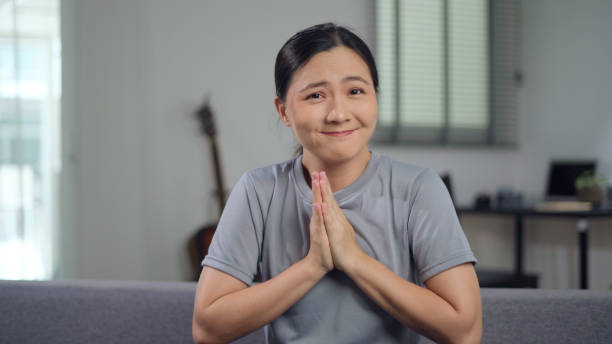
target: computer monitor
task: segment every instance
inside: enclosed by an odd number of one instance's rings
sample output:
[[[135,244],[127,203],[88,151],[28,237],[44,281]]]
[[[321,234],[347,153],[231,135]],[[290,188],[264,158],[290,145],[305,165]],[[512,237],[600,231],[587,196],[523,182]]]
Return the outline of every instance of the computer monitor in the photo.
[[[455,202],[454,197],[452,184],[450,174],[450,172],[447,172],[440,175],[440,176],[447,189],[451,199],[452,200],[454,204]]]
[[[596,168],[596,161],[592,160],[584,160],[580,161],[552,161],[550,165],[547,190],[546,194],[548,198],[563,197],[575,197],[577,194],[575,187],[575,181],[578,176],[585,171],[591,171],[594,175]]]

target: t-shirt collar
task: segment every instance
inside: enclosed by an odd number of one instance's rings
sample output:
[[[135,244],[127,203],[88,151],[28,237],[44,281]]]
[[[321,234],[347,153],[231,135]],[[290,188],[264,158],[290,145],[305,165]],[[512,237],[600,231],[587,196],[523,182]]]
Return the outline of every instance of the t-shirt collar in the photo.
[[[371,155],[370,159],[364,171],[353,183],[342,189],[334,192],[334,196],[337,202],[340,204],[359,194],[369,182],[373,179],[378,162],[379,156],[375,151],[370,151]],[[301,195],[305,203],[312,205],[312,192],[306,180],[302,166],[302,154],[294,159],[292,172],[297,189]]]

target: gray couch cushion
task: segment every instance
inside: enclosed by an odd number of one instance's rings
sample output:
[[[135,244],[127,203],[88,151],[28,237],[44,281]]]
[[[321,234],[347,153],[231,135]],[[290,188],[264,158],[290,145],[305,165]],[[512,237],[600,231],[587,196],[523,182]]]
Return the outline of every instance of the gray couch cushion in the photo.
[[[608,292],[577,290],[506,289],[482,289],[483,309],[484,343],[612,343],[612,293]]]
[[[195,283],[157,283],[135,282],[96,281],[8,282],[4,281],[0,283],[0,326],[2,338],[11,338],[6,343],[171,343],[193,343],[191,335],[191,321]]]
[[[154,343],[193,343],[191,328],[196,283],[192,282],[149,282],[127,281],[86,281],[0,281],[0,343]],[[264,343],[263,331],[257,331],[235,342],[238,343]]]

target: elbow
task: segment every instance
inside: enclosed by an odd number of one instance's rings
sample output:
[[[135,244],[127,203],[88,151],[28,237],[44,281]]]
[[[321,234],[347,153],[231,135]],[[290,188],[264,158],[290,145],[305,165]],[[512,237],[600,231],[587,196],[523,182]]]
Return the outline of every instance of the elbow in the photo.
[[[194,341],[194,343],[199,344],[209,343],[208,338],[208,337],[205,330],[203,326],[202,327],[198,321],[197,316],[195,313],[193,318],[192,325],[192,337]]]
[[[194,322],[192,325],[192,337],[195,344],[203,344],[207,342],[205,336],[205,335],[200,327]]]
[[[439,332],[437,336],[433,336],[430,338],[440,343],[459,344],[466,344],[481,343],[483,330],[482,323],[482,316],[475,314],[473,317],[466,317],[461,315],[457,318],[454,326],[447,327],[448,331]]]
[[[474,328],[464,333],[460,340],[459,339],[458,343],[465,344],[481,343],[482,341],[482,328]]]
[[[483,325],[482,306],[480,302],[478,302],[470,307],[457,308],[457,320],[458,328],[454,339],[449,342],[464,344],[481,343],[483,334]]]
[[[211,330],[210,326],[210,322],[207,322],[205,318],[194,313],[192,324],[192,336],[195,343],[198,344],[223,343],[228,341],[224,340],[213,331]]]
[[[215,340],[215,339],[208,335],[204,332],[199,332],[193,331],[193,337],[194,343],[199,344],[221,343],[224,343],[221,341]]]
[[[450,333],[441,334],[437,337],[429,337],[439,343],[458,344],[468,344],[481,343],[482,339],[482,329],[474,328],[469,329],[463,329]]]
[[[192,336],[195,344],[200,344],[223,343],[226,341],[221,340],[216,336],[212,333],[204,328],[194,323],[192,327]]]
[[[482,341],[482,334],[483,330],[482,321],[482,316],[476,316],[470,321],[465,323],[461,330],[460,334],[454,342],[462,344],[466,344],[481,343]]]

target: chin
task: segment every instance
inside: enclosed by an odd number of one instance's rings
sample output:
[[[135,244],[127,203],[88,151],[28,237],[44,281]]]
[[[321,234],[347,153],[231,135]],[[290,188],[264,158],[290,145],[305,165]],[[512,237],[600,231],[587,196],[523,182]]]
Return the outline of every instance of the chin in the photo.
[[[355,137],[355,139],[349,140],[331,142],[326,140],[324,141],[314,142],[308,147],[302,144],[305,152],[308,151],[312,156],[326,164],[334,164],[346,162],[359,156],[364,151],[369,152],[368,141],[364,142],[363,138],[359,138]]]

